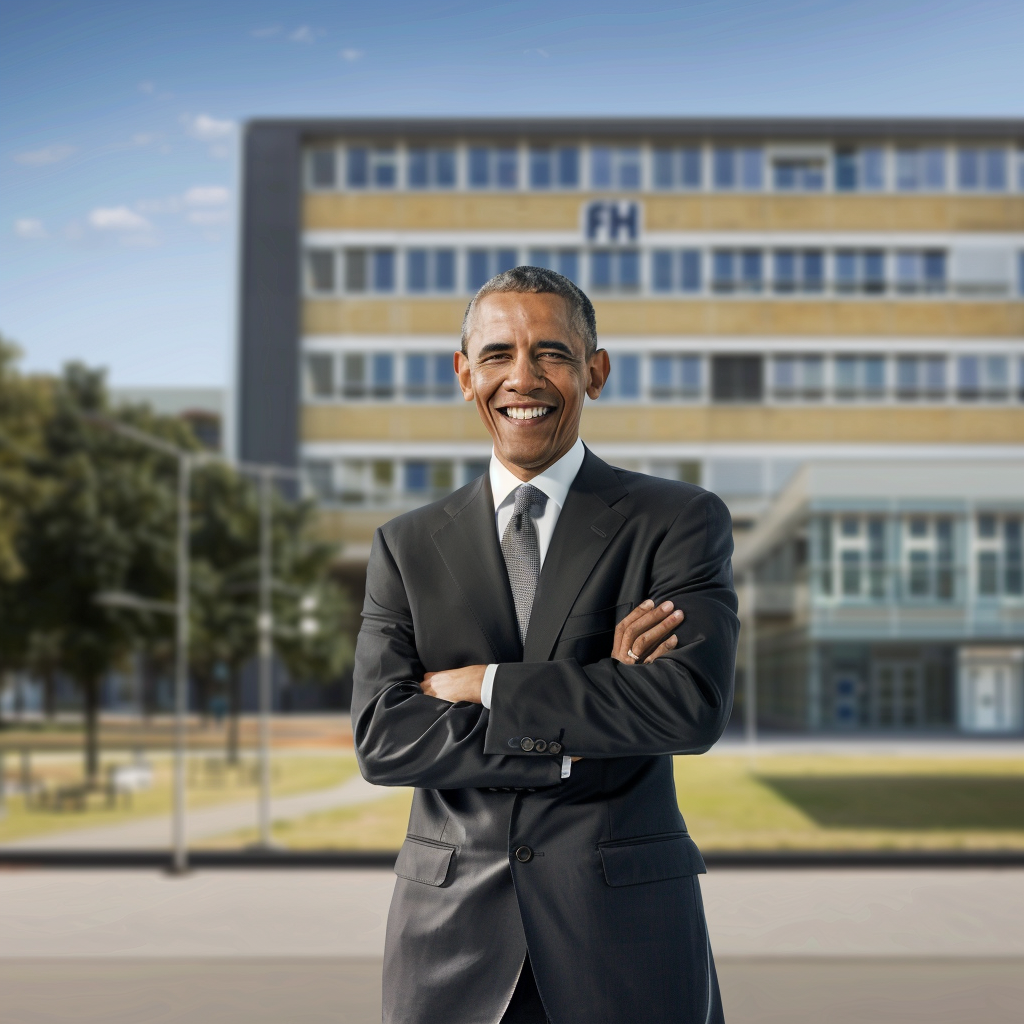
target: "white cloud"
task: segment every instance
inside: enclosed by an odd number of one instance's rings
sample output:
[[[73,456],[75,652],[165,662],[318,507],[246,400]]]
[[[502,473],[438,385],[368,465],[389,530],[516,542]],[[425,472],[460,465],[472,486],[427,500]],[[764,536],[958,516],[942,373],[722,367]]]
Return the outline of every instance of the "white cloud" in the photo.
[[[290,33],[288,39],[294,42],[309,44],[313,43],[319,33],[307,25],[301,25],[295,29]]]
[[[229,218],[229,214],[228,210],[206,209],[194,210],[189,213],[187,218],[190,224],[202,226],[209,226],[221,224],[227,222]]]
[[[189,134],[193,137],[203,141],[216,142],[228,138],[236,130],[234,121],[217,119],[207,114],[190,115],[186,114],[181,116],[181,121]]]
[[[20,163],[31,166],[41,166],[59,162],[67,158],[75,152],[75,147],[64,144],[54,144],[38,150],[28,151],[16,154],[15,160]]]
[[[230,199],[230,192],[226,187],[208,185],[206,186],[194,186],[185,192],[183,198],[184,204],[189,207],[216,207],[226,205]]]
[[[89,213],[88,218],[90,225],[99,230],[125,231],[130,232],[149,230],[152,226],[148,220],[125,206],[108,208],[96,208]]]
[[[339,56],[343,59],[350,62],[358,60],[364,56],[364,51],[352,48],[346,48],[339,51]]]
[[[43,239],[48,237],[48,233],[44,225],[40,220],[32,218],[21,218],[15,221],[14,228],[16,234],[20,237],[27,240],[36,240]]]

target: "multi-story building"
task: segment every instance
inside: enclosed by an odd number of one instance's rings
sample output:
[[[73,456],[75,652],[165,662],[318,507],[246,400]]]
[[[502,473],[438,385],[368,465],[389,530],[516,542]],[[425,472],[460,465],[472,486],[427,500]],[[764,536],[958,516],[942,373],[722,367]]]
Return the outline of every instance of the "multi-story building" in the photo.
[[[360,576],[374,528],[393,514],[451,491],[483,471],[491,448],[473,407],[462,402],[451,365],[469,296],[492,274],[520,263],[549,266],[576,280],[596,302],[600,342],[611,353],[612,375],[604,396],[584,410],[583,437],[598,454],[620,465],[700,483],[720,493],[733,512],[738,538],[750,531],[803,463],[899,459],[930,466],[958,493],[944,466],[950,459],[981,458],[1020,474],[1024,452],[1024,120],[724,120],[680,119],[386,120],[252,121],[245,133],[237,437],[242,457],[305,467],[306,486],[324,502],[326,520],[354,580]]]

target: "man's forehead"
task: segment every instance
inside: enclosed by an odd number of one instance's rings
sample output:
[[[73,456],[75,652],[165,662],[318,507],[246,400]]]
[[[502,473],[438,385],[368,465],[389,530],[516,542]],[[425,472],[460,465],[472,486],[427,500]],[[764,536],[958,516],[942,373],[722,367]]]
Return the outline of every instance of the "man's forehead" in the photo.
[[[510,341],[543,338],[563,340],[571,344],[579,344],[571,328],[568,303],[557,294],[503,292],[486,295],[476,304],[471,343],[485,334],[491,341],[496,333]]]

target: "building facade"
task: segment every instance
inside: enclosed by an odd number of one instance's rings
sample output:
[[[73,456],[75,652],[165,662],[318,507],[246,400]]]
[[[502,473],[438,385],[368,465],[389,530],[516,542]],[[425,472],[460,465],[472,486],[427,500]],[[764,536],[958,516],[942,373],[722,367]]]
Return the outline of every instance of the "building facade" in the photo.
[[[322,500],[327,529],[357,582],[375,528],[389,517],[460,486],[484,470],[491,446],[473,407],[462,402],[451,367],[461,319],[470,296],[491,274],[521,263],[551,267],[574,279],[596,302],[600,342],[611,354],[612,374],[606,393],[584,410],[583,437],[597,453],[620,466],[699,483],[718,492],[731,507],[739,539],[754,528],[806,461],[914,460],[935,469],[968,453],[1020,473],[1024,451],[1024,121],[611,119],[463,120],[254,120],[245,130],[236,437],[240,457],[303,467],[306,488]]]

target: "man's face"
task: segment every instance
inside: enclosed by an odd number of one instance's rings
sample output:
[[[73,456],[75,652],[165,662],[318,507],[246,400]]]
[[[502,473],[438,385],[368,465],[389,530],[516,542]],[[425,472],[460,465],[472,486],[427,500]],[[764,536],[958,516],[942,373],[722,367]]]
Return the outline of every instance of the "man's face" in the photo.
[[[608,353],[600,349],[587,359],[583,340],[570,330],[567,302],[555,294],[494,293],[481,300],[476,307],[467,355],[455,354],[455,367],[465,399],[476,403],[481,419],[491,435],[498,459],[522,480],[531,479],[562,457],[576,441],[585,395],[597,399],[609,373]]]

